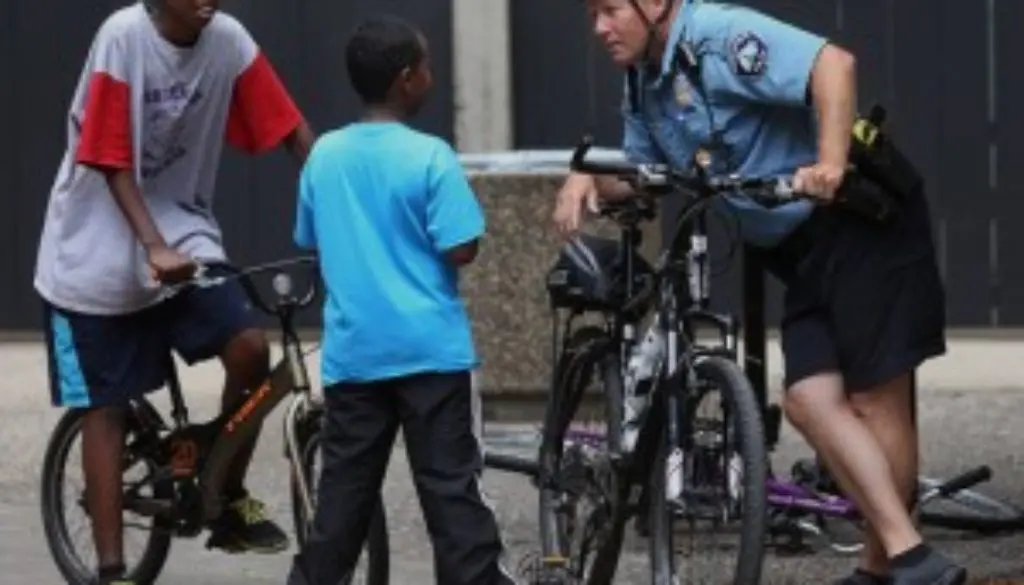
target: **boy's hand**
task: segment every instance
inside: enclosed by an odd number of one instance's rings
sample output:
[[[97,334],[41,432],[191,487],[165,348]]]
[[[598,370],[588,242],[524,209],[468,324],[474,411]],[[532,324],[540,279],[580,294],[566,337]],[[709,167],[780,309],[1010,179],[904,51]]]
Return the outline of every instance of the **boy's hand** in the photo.
[[[147,260],[152,272],[153,279],[160,283],[167,284],[173,284],[185,281],[193,276],[197,268],[196,262],[164,244],[147,248]]]

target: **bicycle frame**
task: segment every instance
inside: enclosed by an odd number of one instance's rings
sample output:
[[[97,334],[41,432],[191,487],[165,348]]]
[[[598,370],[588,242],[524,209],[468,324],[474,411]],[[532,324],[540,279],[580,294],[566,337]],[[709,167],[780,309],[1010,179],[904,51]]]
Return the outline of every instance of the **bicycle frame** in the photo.
[[[700,355],[723,354],[735,357],[737,328],[732,317],[713,313],[708,309],[710,296],[705,209],[699,209],[691,222],[692,207],[681,212],[670,243],[661,253],[655,272],[655,279],[658,289],[655,303],[657,320],[653,324],[667,340],[667,352],[649,395],[649,404],[642,417],[636,446],[628,453],[622,453],[618,420],[609,420],[605,439],[618,469],[619,483],[619,501],[624,502],[610,521],[612,525],[621,525],[639,508],[646,497],[649,480],[663,442],[669,440],[668,448],[689,449],[690,430],[689,404],[685,403],[694,382],[690,365]],[[621,222],[620,265],[625,267],[627,306],[644,294],[637,290],[633,259],[642,237],[637,216]],[[612,346],[619,352],[620,364],[624,367],[635,343],[635,324],[625,310],[613,314],[607,328]],[[542,549],[548,561],[559,562],[564,545],[555,526],[542,531]],[[696,325],[705,321],[716,326],[721,342],[719,347],[705,348],[696,344]],[[623,397],[621,386],[604,384],[605,397],[611,412],[621,413]],[[542,475],[550,476],[554,471],[541,452]],[[684,274],[688,285],[684,294],[679,291]],[[679,308],[681,297],[689,302],[683,309]],[[613,373],[621,379],[624,372]],[[593,563],[598,564],[602,550]]]
[[[699,355],[722,354],[735,358],[737,329],[733,318],[710,312],[710,278],[705,209],[698,209],[691,219],[693,207],[681,211],[669,245],[662,251],[656,271],[660,286],[657,305],[657,320],[652,326],[658,328],[666,340],[666,352],[661,371],[651,392],[651,406],[644,412],[636,448],[630,458],[629,475],[631,482],[646,482],[650,475],[660,438],[668,439],[670,449],[677,446],[687,450],[690,446],[684,439],[690,435],[689,405],[679,402],[688,398],[689,391],[695,383],[690,365]],[[697,342],[695,327],[704,321],[717,327],[721,342],[717,348],[701,347]],[[630,507],[640,504],[640,494],[635,491],[628,503]],[[683,275],[687,279],[685,292],[680,291]],[[681,299],[687,299],[688,305],[680,310]],[[607,396],[608,400],[622,400],[621,396]],[[632,243],[628,238],[626,248],[632,253]]]
[[[287,455],[295,469],[300,468],[300,456],[296,429],[297,421],[308,412],[310,387],[308,372],[303,359],[302,345],[293,323],[298,304],[283,302],[276,309],[284,354],[261,385],[241,398],[235,405],[208,422],[191,426],[176,368],[171,364],[168,386],[175,429],[168,437],[172,478],[197,477],[200,499],[200,520],[204,525],[219,517],[223,507],[222,497],[227,472],[235,456],[257,433],[265,419],[284,398],[291,394],[297,395],[285,418],[285,438]],[[144,425],[167,429],[156,410],[147,399],[141,398],[132,403],[135,414]],[[296,473],[306,511],[313,511],[308,486],[302,473]],[[209,449],[203,456],[204,447]]]

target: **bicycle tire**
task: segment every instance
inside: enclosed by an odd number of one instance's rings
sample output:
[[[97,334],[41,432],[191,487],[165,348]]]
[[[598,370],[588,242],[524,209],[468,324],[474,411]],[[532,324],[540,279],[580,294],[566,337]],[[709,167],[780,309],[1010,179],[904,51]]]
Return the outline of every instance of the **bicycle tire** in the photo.
[[[365,583],[352,584],[351,579],[338,585],[388,585],[390,569],[390,549],[385,510],[382,497],[378,496],[376,508],[371,520],[364,549],[367,559],[367,570]],[[304,546],[310,525],[306,517],[297,482],[293,478],[291,482],[291,492],[293,519],[295,526],[296,539],[300,549]],[[320,445],[320,433],[313,433],[301,448],[302,469],[308,485],[315,486],[315,458]]]
[[[938,496],[933,500],[919,503],[917,511],[918,521],[924,525],[951,530],[984,534],[1019,531],[1024,530],[1024,510],[1011,504],[970,489],[964,489],[946,496]],[[944,483],[942,480],[919,475],[918,490],[922,494]],[[934,512],[927,509],[932,501],[955,504],[964,512]]]
[[[647,496],[647,527],[649,531],[648,542],[652,585],[671,585],[676,582],[676,570],[674,558],[674,534],[673,521],[674,511],[667,499],[666,471],[669,451],[667,436],[667,429],[663,427],[660,440],[661,444],[657,450],[657,454],[652,464],[649,485],[650,491]]]
[[[51,433],[44,459],[41,482],[41,509],[45,536],[50,553],[59,571],[68,583],[75,585],[84,585],[92,582],[96,568],[86,566],[84,561],[75,553],[64,518],[63,485],[65,467],[69,450],[76,436],[80,434],[84,411],[78,410],[67,410]],[[150,531],[142,557],[134,567],[128,567],[127,577],[139,585],[151,585],[158,577],[167,561],[173,536],[169,531],[158,528],[154,518],[154,527]],[[172,497],[172,493],[166,493],[158,486],[154,486],[158,497]],[[152,469],[153,463],[146,461]]]
[[[607,353],[608,336],[598,327],[582,327],[572,334],[556,364],[554,382],[546,411],[542,433],[539,459],[542,463],[539,475],[539,509],[542,540],[546,543],[556,540],[564,546],[568,538],[566,522],[561,512],[563,507],[557,478],[550,475],[560,473],[566,432],[582,400],[587,380],[583,375],[598,366]],[[625,526],[623,521],[612,526],[610,538],[605,542],[599,556],[605,561],[590,572],[599,580],[587,579],[588,585],[609,585],[616,572],[619,554],[622,546]],[[558,551],[545,551],[568,559],[572,552],[564,548]],[[558,532],[552,536],[551,531]]]
[[[696,358],[694,365],[695,374],[700,381],[711,383],[723,395],[734,428],[738,452],[743,465],[740,530],[740,541],[732,584],[737,585],[759,585],[763,566],[768,521],[767,502],[768,457],[764,443],[764,430],[759,403],[745,374],[736,362],[717,356]],[[674,562],[671,523],[666,523],[671,512],[665,498],[665,458],[667,454],[665,442],[659,452],[651,481],[656,491],[647,503],[650,510],[652,576],[669,584],[678,575]]]

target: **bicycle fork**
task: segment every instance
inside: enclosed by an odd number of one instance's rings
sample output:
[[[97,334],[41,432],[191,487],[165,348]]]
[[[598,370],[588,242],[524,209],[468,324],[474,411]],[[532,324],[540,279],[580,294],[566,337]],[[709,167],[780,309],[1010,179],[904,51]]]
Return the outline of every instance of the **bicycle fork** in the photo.
[[[314,509],[309,482],[304,469],[303,455],[300,449],[298,434],[298,421],[309,411],[309,400],[308,395],[302,394],[291,402],[285,414],[284,423],[284,436],[286,452],[297,486],[305,517],[309,520],[313,519]]]
[[[311,390],[307,370],[297,344],[284,342],[285,358],[289,364],[293,379],[292,381],[296,394],[284,416],[284,439],[286,452],[299,493],[303,511],[308,522],[313,521],[314,507],[308,478],[305,473],[303,455],[298,436],[298,424],[312,409]]]

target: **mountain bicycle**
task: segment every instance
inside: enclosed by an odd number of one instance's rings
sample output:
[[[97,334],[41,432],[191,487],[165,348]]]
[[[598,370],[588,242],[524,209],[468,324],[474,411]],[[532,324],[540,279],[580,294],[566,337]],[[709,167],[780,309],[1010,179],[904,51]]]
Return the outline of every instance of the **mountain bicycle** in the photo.
[[[646,519],[652,583],[666,585],[686,580],[674,558],[675,521],[739,524],[739,549],[722,582],[748,585],[760,581],[766,534],[768,463],[760,405],[737,360],[737,324],[733,317],[709,311],[709,266],[705,212],[717,196],[741,192],[767,205],[797,198],[788,180],[709,176],[710,153],[699,150],[691,170],[682,173],[664,165],[594,164],[584,159],[591,142],[585,140],[575,150],[570,168],[578,172],[613,176],[630,184],[638,194],[621,202],[605,202],[601,214],[620,225],[621,239],[603,242],[593,238],[569,242],[548,278],[553,307],[570,309],[570,319],[587,312],[605,317],[603,326],[586,326],[566,336],[557,360],[542,431],[537,470],[541,532],[541,559],[536,582],[608,585],[616,572],[627,521],[635,516]],[[641,238],[640,223],[656,218],[657,199],[668,194],[683,200],[672,236],[653,267],[636,252]],[[598,431],[589,434],[573,424],[594,371],[600,386],[596,400],[603,414]],[[697,330],[709,326],[717,335],[717,343],[700,343]],[[646,317],[652,318],[643,342],[636,339],[637,325]],[[721,414],[720,420],[706,420],[702,413],[706,402]],[[647,379],[638,376],[636,357],[647,357]]]
[[[294,324],[296,312],[312,303],[318,290],[316,257],[300,257],[234,270],[226,276],[207,277],[202,265],[191,280],[162,289],[165,300],[194,288],[216,287],[234,279],[241,283],[254,306],[278,320],[283,356],[263,385],[243,397],[238,404],[206,423],[191,423],[175,367],[167,382],[171,405],[171,424],[166,423],[148,397],[133,398],[126,410],[126,436],[124,466],[123,509],[149,524],[140,526],[126,518],[125,529],[138,527],[147,532],[140,557],[127,563],[128,577],[141,585],[149,585],[157,579],[167,560],[172,538],[196,538],[222,511],[224,504],[222,496],[227,468],[241,446],[250,440],[261,424],[285,397],[294,396],[284,416],[285,455],[290,465],[293,511],[298,542],[303,542],[314,507],[315,459],[322,408],[312,397],[302,346]],[[92,553],[91,538],[85,551],[76,549],[66,515],[78,509],[87,514],[84,487],[66,490],[67,471],[80,466],[80,461],[68,456],[81,431],[83,410],[67,410],[51,433],[42,471],[41,508],[48,547],[60,572],[70,585],[86,585],[93,579],[93,566],[82,558]],[[381,502],[366,544],[366,576],[352,584],[387,585],[389,568],[388,537]],[[271,273],[276,300],[270,305],[264,302],[253,276]],[[301,298],[294,293],[295,279],[289,268],[304,268],[310,286]],[[137,480],[126,477],[137,470],[141,474]],[[69,490],[71,501],[63,500]]]

